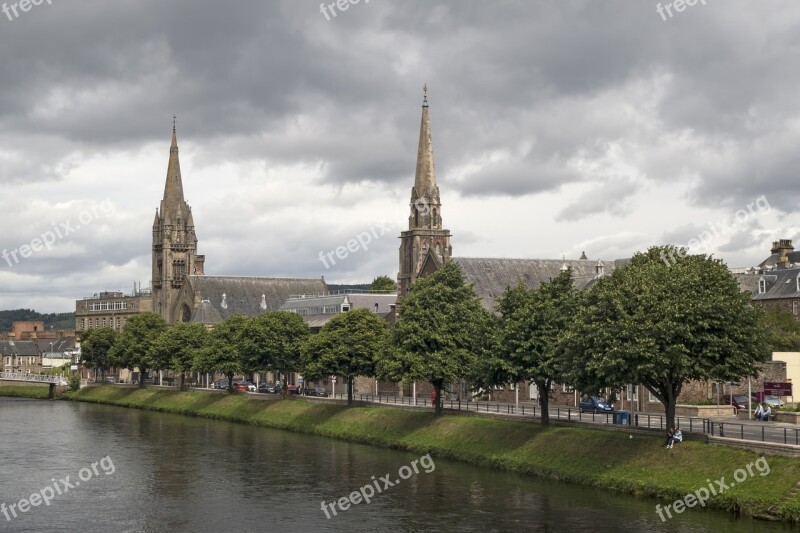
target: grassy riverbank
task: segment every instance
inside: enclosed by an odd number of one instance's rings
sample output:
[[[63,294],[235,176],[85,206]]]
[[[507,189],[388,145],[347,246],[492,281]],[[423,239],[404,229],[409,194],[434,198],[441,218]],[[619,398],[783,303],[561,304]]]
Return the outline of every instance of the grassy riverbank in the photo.
[[[705,487],[724,476],[729,485],[737,469],[743,469],[758,458],[753,452],[687,441],[672,450],[663,449],[661,438],[592,429],[565,427],[544,427],[535,423],[455,415],[434,418],[431,413],[380,407],[347,408],[336,404],[302,400],[263,400],[246,396],[193,391],[184,392],[149,389],[141,390],[108,386],[91,388],[66,395],[74,400],[220,419],[267,427],[283,429],[415,452],[500,469],[664,499],[662,506]],[[800,477],[800,460],[781,457],[768,457],[769,474],[762,476],[757,468],[744,480],[711,499],[712,506],[758,515],[768,515],[794,521],[800,520],[800,493],[793,490]],[[1,387],[0,395],[23,395],[29,387]]]

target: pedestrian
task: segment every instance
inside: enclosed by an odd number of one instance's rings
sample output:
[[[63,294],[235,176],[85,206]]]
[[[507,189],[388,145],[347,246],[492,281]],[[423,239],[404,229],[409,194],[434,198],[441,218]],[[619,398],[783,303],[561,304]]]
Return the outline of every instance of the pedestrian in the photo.
[[[675,428],[670,428],[667,430],[665,446],[667,448],[671,448],[674,441]]]
[[[762,420],[764,410],[760,402],[754,412],[754,416],[756,420]]]

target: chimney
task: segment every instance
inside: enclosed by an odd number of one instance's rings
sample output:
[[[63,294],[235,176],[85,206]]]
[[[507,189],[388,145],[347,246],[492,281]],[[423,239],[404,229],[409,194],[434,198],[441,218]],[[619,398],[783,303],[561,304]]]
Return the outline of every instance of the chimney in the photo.
[[[791,239],[782,239],[773,243],[772,254],[777,254],[776,265],[778,269],[786,269],[789,265],[789,261],[788,254],[794,251]]]

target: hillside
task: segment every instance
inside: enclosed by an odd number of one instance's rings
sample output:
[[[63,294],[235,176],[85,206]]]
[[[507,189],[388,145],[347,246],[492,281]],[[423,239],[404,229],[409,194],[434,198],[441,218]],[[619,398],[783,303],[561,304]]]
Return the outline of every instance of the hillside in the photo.
[[[10,331],[13,321],[39,320],[44,321],[46,330],[71,330],[75,328],[74,313],[70,312],[64,313],[54,313],[42,314],[30,309],[18,309],[16,310],[10,310],[0,311],[0,331]]]

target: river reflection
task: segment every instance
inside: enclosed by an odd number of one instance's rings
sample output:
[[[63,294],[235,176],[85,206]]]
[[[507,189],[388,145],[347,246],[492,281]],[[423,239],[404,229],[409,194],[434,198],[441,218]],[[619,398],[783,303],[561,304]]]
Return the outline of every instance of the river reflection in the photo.
[[[112,475],[103,471],[52,500],[49,506],[39,505],[9,521],[0,513],[0,531],[41,532],[66,531],[110,532],[211,531],[241,532],[270,531],[295,532],[325,531],[372,532],[454,531],[613,532],[631,531],[714,532],[788,531],[789,527],[733,517],[718,511],[686,512],[663,524],[655,513],[655,501],[496,472],[437,459],[432,473],[420,473],[375,495],[370,504],[362,503],[327,519],[320,503],[337,500],[387,474],[396,482],[400,468],[419,459],[417,455],[284,432],[215,421],[88,404],[0,399],[0,503],[13,504],[69,475],[73,483],[82,469],[108,456],[116,467]]]

